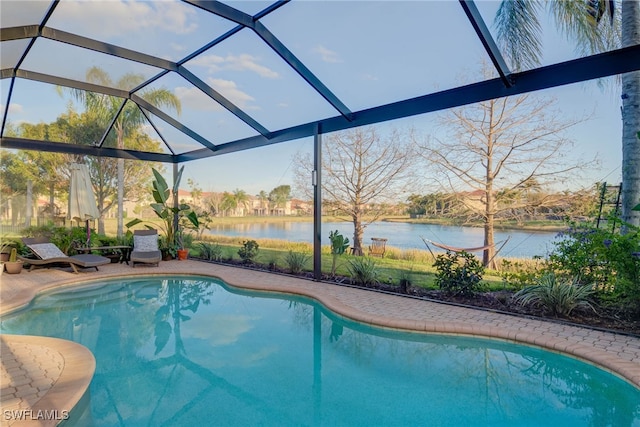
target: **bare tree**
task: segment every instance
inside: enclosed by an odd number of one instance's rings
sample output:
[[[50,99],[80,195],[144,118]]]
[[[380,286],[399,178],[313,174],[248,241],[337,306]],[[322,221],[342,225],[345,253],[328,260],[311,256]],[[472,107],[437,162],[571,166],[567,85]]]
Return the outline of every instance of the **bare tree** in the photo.
[[[484,245],[489,247],[483,253],[483,263],[489,267],[495,267],[494,220],[497,214],[522,208],[532,201],[527,197],[514,199],[514,193],[521,193],[532,186],[543,187],[575,175],[589,167],[595,167],[595,161],[586,162],[569,154],[568,150],[573,143],[563,135],[564,131],[585,119],[562,119],[563,115],[554,108],[555,100],[525,95],[491,100],[451,110],[441,117],[446,136],[441,138],[434,136],[419,144],[422,154],[440,173],[440,185],[445,189],[457,193],[466,207],[484,222]]]
[[[354,227],[353,245],[354,253],[362,255],[362,241],[365,228],[384,214],[385,203],[401,200],[413,181],[409,179],[413,174],[416,157],[410,137],[403,137],[395,130],[387,136],[381,136],[372,126],[331,134],[323,140],[322,171],[322,184],[323,198],[327,205],[333,206],[350,217]],[[313,167],[313,162],[310,154],[298,154],[294,160],[294,174],[297,187],[309,197],[311,191],[308,185]]]

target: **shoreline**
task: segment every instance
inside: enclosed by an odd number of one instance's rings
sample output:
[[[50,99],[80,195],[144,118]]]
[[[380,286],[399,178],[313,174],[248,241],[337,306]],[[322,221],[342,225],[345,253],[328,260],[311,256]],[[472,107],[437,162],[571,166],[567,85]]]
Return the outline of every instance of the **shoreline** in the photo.
[[[546,225],[530,225],[524,224],[520,225],[514,224],[494,224],[494,230],[508,230],[536,232],[559,232],[567,230],[567,225],[554,225],[550,224]],[[483,228],[483,224],[479,223],[474,223],[456,224],[449,221],[441,221],[434,219],[421,219],[403,218],[392,217],[388,218],[384,218],[379,221],[384,222],[406,223],[434,225],[457,227],[462,227]]]

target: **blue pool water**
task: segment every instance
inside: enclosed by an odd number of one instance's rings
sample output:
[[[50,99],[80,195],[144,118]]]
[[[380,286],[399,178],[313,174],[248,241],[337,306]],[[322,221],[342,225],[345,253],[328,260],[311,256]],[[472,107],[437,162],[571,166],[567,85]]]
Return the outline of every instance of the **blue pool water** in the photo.
[[[88,426],[534,426],[640,426],[640,390],[615,376],[578,360],[534,348],[491,340],[393,332],[346,321],[307,299],[271,294],[240,291],[210,278],[156,277],[111,281],[39,297],[29,309],[1,318],[1,333],[32,334],[70,339],[86,346],[96,355],[97,365],[90,391],[90,401],[77,425]]]

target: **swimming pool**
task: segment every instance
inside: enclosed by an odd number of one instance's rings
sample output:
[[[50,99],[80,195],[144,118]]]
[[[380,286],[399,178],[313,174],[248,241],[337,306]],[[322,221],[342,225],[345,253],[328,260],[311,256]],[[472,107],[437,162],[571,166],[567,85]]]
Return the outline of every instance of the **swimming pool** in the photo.
[[[96,355],[97,365],[90,392],[90,418],[93,426],[168,425],[172,426],[213,425],[402,425],[507,425],[511,426],[590,425],[640,426],[640,390],[617,377],[578,360],[534,348],[492,340],[393,332],[347,321],[307,299],[273,294],[239,291],[211,278],[156,277],[111,281],[40,296],[28,309],[2,318],[0,332],[51,336],[73,340],[86,346]]]

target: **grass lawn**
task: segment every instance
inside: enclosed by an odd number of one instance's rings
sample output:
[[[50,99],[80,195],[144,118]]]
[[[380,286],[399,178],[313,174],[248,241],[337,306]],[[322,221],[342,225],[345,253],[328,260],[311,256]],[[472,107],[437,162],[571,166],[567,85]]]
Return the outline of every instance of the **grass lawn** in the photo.
[[[412,285],[432,289],[436,289],[434,282],[436,270],[433,266],[434,259],[428,251],[414,250],[405,251],[392,247],[387,249],[388,254],[383,258],[373,258],[378,274],[378,281],[387,283],[398,284],[402,273],[409,273]],[[259,250],[254,263],[266,266],[275,265],[283,269],[289,268],[285,258],[289,251],[307,254],[308,258],[305,270],[311,272],[313,268],[312,253],[312,245],[307,243],[297,243],[271,239],[255,239],[259,246]],[[237,251],[241,248],[238,237],[217,236],[207,236],[206,242],[220,245],[222,252],[222,260],[242,260]],[[357,257],[347,254],[338,257],[336,273],[341,276],[350,276],[348,268],[349,262]],[[491,290],[503,289],[502,279],[497,272],[488,271],[483,278]],[[329,246],[322,246],[322,273],[330,274],[332,262],[332,257]],[[193,257],[200,257],[199,242],[195,241],[189,254]]]

